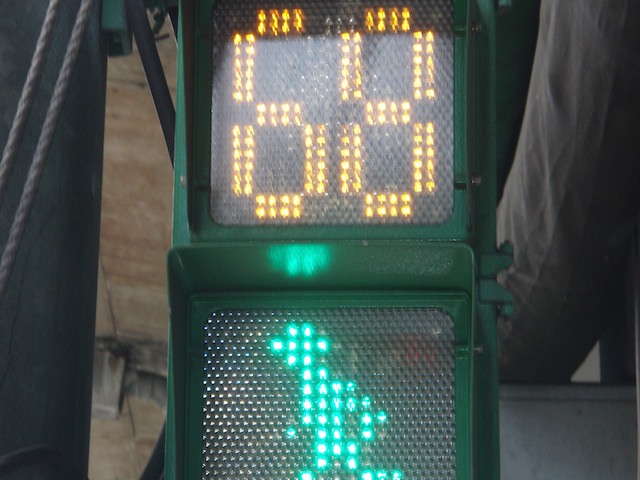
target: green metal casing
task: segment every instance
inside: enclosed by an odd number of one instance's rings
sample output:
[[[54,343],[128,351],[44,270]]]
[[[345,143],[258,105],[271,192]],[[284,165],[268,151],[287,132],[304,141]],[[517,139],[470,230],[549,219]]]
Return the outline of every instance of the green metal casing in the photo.
[[[177,128],[175,164],[173,246],[168,259],[171,318],[166,473],[168,479],[200,478],[202,430],[202,332],[207,313],[217,308],[324,307],[437,306],[446,310],[455,320],[456,386],[456,474],[458,479],[499,479],[497,399],[496,317],[501,300],[494,276],[504,265],[495,245],[495,37],[495,0],[453,0],[455,21],[454,114],[454,212],[448,221],[436,226],[270,227],[224,227],[214,224],[209,213],[211,105],[211,17],[215,0],[182,1],[179,43]],[[324,261],[298,266],[318,251],[323,252]]]

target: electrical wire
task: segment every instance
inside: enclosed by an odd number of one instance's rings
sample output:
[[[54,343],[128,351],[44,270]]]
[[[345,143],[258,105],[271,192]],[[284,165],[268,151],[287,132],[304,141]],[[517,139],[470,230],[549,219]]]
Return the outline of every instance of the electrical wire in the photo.
[[[632,246],[630,258],[631,272],[632,270],[631,281],[631,298],[633,314],[635,349],[635,356],[634,361],[635,365],[636,395],[636,415],[640,420],[640,220],[636,229],[636,234]],[[637,451],[637,459],[636,457],[637,467],[636,478],[640,480],[640,442],[638,442]],[[637,438],[640,439],[640,422],[638,422],[636,427],[637,431]]]
[[[164,478],[165,447],[166,418],[158,438],[155,447],[139,480],[156,480]]]
[[[35,199],[39,182],[59,118],[69,85],[72,71],[75,64],[95,0],[82,0],[73,28],[71,36],[57,80],[28,174],[20,200],[0,263],[0,300],[4,295],[11,272],[28,218]]]
[[[60,9],[61,0],[51,0],[49,4],[27,75],[21,94],[16,112],[0,162],[0,205],[2,205],[6,191],[10,175],[29,115],[41,77],[46,58],[46,54],[50,47],[55,20]]]
[[[174,107],[157,49],[153,32],[149,24],[145,5],[143,0],[126,0],[126,11],[129,22],[136,41],[145,72],[147,80],[153,99],[164,136],[172,166],[174,162],[175,120],[176,116]]]

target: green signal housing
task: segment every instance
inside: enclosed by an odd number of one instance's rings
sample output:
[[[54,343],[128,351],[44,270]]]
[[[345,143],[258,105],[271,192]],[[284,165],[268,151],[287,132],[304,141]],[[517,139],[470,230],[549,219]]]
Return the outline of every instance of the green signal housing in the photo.
[[[494,39],[495,2],[488,0],[414,0],[381,6],[351,2],[235,2],[204,0],[181,3],[173,247],[168,259],[171,324],[166,478],[173,480],[199,478],[283,480],[499,479],[495,319],[500,305],[484,286],[493,285],[501,258],[495,247],[495,144]],[[303,82],[293,81],[310,61],[326,75]],[[357,97],[359,71],[362,75],[362,98]],[[356,19],[350,28],[340,15]],[[398,59],[385,63],[396,50]]]

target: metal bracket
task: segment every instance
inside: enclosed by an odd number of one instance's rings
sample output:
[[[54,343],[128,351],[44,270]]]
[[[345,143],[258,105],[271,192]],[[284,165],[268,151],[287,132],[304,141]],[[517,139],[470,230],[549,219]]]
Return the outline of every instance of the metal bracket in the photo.
[[[132,50],[132,34],[127,19],[125,4],[125,0],[102,0],[102,28],[106,35],[107,39],[108,56],[123,56],[131,54]]]
[[[484,255],[480,258],[478,286],[478,299],[482,303],[496,304],[500,310],[500,313],[505,316],[511,316],[514,312],[514,301],[512,295],[501,285],[497,282],[496,278],[497,274],[509,267],[512,263],[513,255],[513,249],[512,245],[508,243],[503,243],[495,254]]]

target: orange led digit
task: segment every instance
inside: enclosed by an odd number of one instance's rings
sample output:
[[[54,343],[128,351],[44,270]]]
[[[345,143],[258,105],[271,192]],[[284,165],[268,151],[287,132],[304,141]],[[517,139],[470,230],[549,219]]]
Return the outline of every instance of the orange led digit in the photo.
[[[403,18],[402,25],[402,31],[406,32],[410,31],[410,13],[408,9],[407,8],[403,8],[402,13],[402,20]]]
[[[377,13],[377,28],[379,32],[382,32],[386,30],[386,23],[385,25],[386,14],[384,9],[380,8]]]
[[[301,197],[298,195],[285,195],[280,196],[272,195],[257,195],[255,198],[256,203],[255,214],[257,218],[262,219],[268,218],[275,219],[279,218],[284,219],[292,218],[296,219],[301,217]]]
[[[234,86],[233,97],[235,101],[240,102],[246,101],[250,103],[253,99],[253,73],[255,49],[255,36],[252,34],[246,35],[244,40],[240,34],[234,35]]]
[[[410,114],[411,106],[410,102],[406,101],[401,102],[399,107],[397,102],[386,102],[382,101],[377,103],[367,102],[365,105],[365,113],[366,123],[369,125],[383,125],[389,123],[394,125],[403,124],[407,124],[410,122],[411,118]]]
[[[436,95],[435,84],[435,69],[434,46],[435,38],[433,32],[429,31],[425,34],[418,32],[414,33],[413,55],[414,93],[414,99],[419,100],[425,96],[430,99],[434,99]]]
[[[308,0],[264,6],[249,0],[240,4],[233,0],[218,0],[214,6],[211,156],[211,214],[215,222],[224,225],[343,225],[410,224],[429,225],[446,221],[453,209],[453,73],[454,69],[453,14],[451,3],[440,0],[408,0],[396,6],[362,6],[358,0],[329,0],[319,3]]]
[[[296,103],[284,103],[280,104],[272,103],[266,106],[263,102],[256,106],[256,120],[259,126],[264,126],[268,123],[269,125],[274,127],[281,126],[287,126],[291,124],[298,126],[302,125],[301,109],[300,104]]]
[[[307,194],[324,194],[327,189],[326,164],[327,159],[326,156],[326,125],[316,125],[314,133],[314,127],[310,125],[305,125],[305,145],[306,149],[305,156],[306,160],[305,167],[305,190]]]
[[[341,146],[340,152],[341,158],[341,176],[340,174],[341,186],[340,190],[343,194],[347,194],[351,192],[359,192],[362,187],[362,150],[361,127],[358,123],[354,125],[347,125],[342,127]]]
[[[258,20],[257,29],[258,34],[262,36],[270,36],[287,35],[291,33],[298,34],[304,32],[304,26],[303,21],[304,17],[301,9],[294,9],[291,11],[288,9],[279,10],[275,9],[271,9],[266,12],[260,9],[257,16]]]
[[[265,27],[267,17],[265,12],[263,11],[265,10],[260,10],[258,14],[258,26],[257,30],[260,35],[264,35],[266,32],[266,25]]]
[[[365,15],[366,16],[365,23],[366,27],[369,32],[373,32],[375,24],[374,19],[374,14],[372,9],[367,9]]]
[[[340,87],[342,101],[348,101],[354,99],[362,99],[362,66],[361,35],[357,32],[353,34],[346,32],[341,34],[341,78]]]
[[[429,122],[425,125],[419,124],[414,124],[414,159],[413,163],[414,171],[413,177],[414,181],[414,192],[419,193],[423,192],[423,186],[425,187],[428,193],[432,193],[436,188],[435,175],[435,128],[433,122]],[[422,183],[423,178],[426,181]]]
[[[431,122],[426,125],[427,138],[426,136],[427,154],[426,156],[427,160],[427,172],[426,185],[427,191],[431,193],[435,190],[436,186],[435,179],[435,139],[434,141],[435,133],[434,124]]]
[[[431,99],[435,98],[435,71],[434,48],[433,46],[434,42],[434,34],[430,31],[427,33],[425,38],[426,42],[426,89],[425,93],[427,97]]]
[[[399,17],[399,13],[397,8],[393,8],[391,12],[391,14],[390,27],[393,32],[397,32],[399,30],[400,24]]]
[[[279,34],[280,30],[279,23],[280,19],[280,15],[278,11],[276,10],[269,10],[269,29],[272,35],[276,36]]]
[[[255,154],[254,131],[253,126],[245,126],[242,128],[238,125],[234,125],[232,132],[233,136],[234,160],[234,175],[233,190],[236,196],[243,195],[250,195],[252,192],[252,186]]]
[[[410,194],[406,193],[401,194],[391,193],[386,194],[367,194],[365,197],[365,216],[368,218],[373,218],[375,217],[384,218],[388,216],[393,218],[398,217],[407,217],[411,216],[411,204],[412,198]]]
[[[303,18],[302,10],[298,9],[293,9],[294,15],[294,27],[297,33],[300,33],[304,31],[303,22]]]
[[[368,32],[379,32],[381,33],[390,31],[395,33],[400,32],[409,32],[411,28],[410,25],[410,19],[411,17],[409,9],[405,7],[400,12],[398,8],[379,8],[376,10],[370,8],[365,10],[364,23],[365,27]]]

